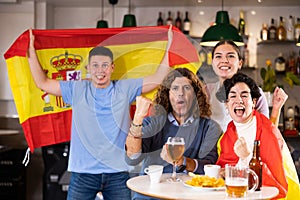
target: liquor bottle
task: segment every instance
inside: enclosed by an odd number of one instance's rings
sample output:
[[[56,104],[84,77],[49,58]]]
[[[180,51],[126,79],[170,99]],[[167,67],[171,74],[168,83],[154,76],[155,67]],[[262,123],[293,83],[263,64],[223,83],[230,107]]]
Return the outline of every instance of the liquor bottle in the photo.
[[[172,25],[173,24],[173,20],[171,16],[171,11],[168,11],[168,17],[166,21],[167,26],[168,25]]]
[[[244,35],[245,35],[245,22],[244,17],[244,13],[241,9],[240,14],[240,16],[238,28],[238,31],[241,36]]]
[[[297,18],[297,22],[294,27],[294,31],[295,35],[294,39],[297,41],[299,36],[300,36],[300,18]]]
[[[247,48],[247,44],[245,44],[243,51],[243,67],[248,68],[249,66],[249,49]]]
[[[294,19],[292,15],[290,15],[287,22],[286,27],[286,39],[292,41],[294,40],[294,34],[295,36],[294,29],[294,25],[295,27],[294,23]]]
[[[279,25],[277,29],[276,36],[277,34],[277,39],[280,40],[286,40],[286,30],[284,24],[283,18],[284,17],[280,16],[280,20]]]
[[[161,26],[165,23],[163,23],[162,12],[159,12],[159,16],[157,20],[157,26]]]
[[[299,106],[295,105],[295,110],[294,108],[295,112],[295,127],[299,134],[300,130],[300,115]]]
[[[295,74],[295,75],[297,74],[296,63],[295,52],[294,51],[290,52],[290,53],[288,61],[288,71],[289,71]]]
[[[181,32],[182,30],[182,20],[180,16],[180,11],[178,11],[177,14],[177,18],[175,20],[175,27],[177,27]]]
[[[267,25],[265,22],[262,26],[261,33],[260,34],[261,40],[265,41],[268,40],[268,30]]]
[[[253,155],[249,163],[249,168],[253,170],[255,172],[259,179],[259,183],[257,188],[256,191],[260,191],[262,186],[262,172],[263,162],[261,161],[260,152],[260,142],[259,140],[255,140],[254,143],[253,151]],[[254,181],[252,176],[249,176],[249,187],[252,187],[254,183]]]
[[[191,22],[190,21],[188,16],[188,12],[186,10],[185,15],[185,16],[183,28],[183,33],[188,35],[190,31]]]
[[[286,61],[284,57],[283,57],[281,52],[280,54],[279,52],[278,57],[275,58],[275,69],[276,73],[280,74],[285,72],[286,68]]]
[[[268,39],[271,40],[275,40],[277,39],[276,35],[277,29],[275,25],[275,21],[273,17],[271,20],[270,28],[269,26],[268,32],[269,36],[268,34]]]
[[[294,130],[294,129],[295,121],[294,123],[295,115],[294,108],[291,106],[289,106],[286,113],[285,129],[286,130]]]
[[[299,52],[296,63],[296,72],[297,76],[300,76],[300,49]]]

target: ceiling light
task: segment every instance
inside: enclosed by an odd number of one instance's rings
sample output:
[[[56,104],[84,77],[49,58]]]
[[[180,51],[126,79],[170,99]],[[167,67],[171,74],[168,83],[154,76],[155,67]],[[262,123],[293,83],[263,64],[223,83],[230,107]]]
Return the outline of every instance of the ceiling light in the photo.
[[[202,39],[200,43],[203,46],[215,46],[219,41],[224,40],[230,40],[234,41],[236,45],[240,46],[244,45],[242,37],[239,34],[237,29],[231,24],[230,23],[229,16],[227,11],[223,11],[223,0],[222,1],[222,11],[218,11],[216,17],[215,24],[207,29],[203,35]]]
[[[97,28],[108,28],[108,22],[104,20],[103,21],[104,9],[104,5],[103,0],[102,0],[101,11],[102,9],[101,13],[102,11],[101,16],[101,21],[100,19],[97,23]]]
[[[131,14],[131,0],[129,0],[129,14],[127,14],[124,16],[123,23],[123,27],[136,27],[136,20],[135,15]]]

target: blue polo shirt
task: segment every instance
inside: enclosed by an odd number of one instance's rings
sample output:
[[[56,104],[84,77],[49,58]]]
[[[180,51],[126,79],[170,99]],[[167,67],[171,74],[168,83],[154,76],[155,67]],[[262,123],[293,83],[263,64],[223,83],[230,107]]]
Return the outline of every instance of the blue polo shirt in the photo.
[[[126,137],[129,131],[130,119],[129,110],[130,106],[137,96],[141,95],[143,79],[126,79],[128,80],[111,81],[110,85],[106,88],[95,88],[90,81],[61,81],[60,86],[62,93],[63,100],[72,106],[72,123],[70,151],[68,170],[73,172],[94,174],[103,173],[112,173],[129,170],[124,158],[125,152],[124,148]]]

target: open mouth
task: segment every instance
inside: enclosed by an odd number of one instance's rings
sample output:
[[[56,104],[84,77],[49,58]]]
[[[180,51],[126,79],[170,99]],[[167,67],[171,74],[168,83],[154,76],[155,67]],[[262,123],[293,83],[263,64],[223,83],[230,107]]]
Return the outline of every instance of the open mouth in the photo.
[[[238,116],[243,116],[244,112],[245,112],[245,108],[239,107],[235,108],[234,109],[234,113]]]
[[[181,105],[185,104],[185,101],[181,100],[182,101],[177,101],[177,104]]]
[[[231,69],[231,67],[227,66],[222,66],[218,68],[221,70],[227,70]]]
[[[99,80],[101,80],[106,76],[102,75],[96,75],[96,78]]]

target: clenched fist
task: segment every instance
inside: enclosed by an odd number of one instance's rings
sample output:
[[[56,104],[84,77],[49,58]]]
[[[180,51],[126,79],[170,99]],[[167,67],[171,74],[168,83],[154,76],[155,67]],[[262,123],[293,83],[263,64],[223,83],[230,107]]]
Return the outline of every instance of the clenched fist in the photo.
[[[241,137],[235,142],[234,147],[234,151],[238,157],[242,159],[246,159],[250,154],[251,153],[249,149],[248,148],[245,138]]]

